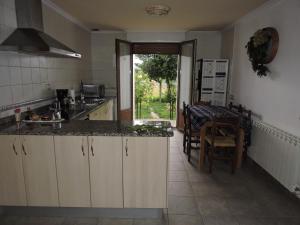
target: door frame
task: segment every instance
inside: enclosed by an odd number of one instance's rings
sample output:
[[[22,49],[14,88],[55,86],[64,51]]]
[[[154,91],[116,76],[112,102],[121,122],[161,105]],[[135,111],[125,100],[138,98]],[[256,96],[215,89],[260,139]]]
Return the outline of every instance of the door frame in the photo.
[[[179,124],[180,110],[180,83],[181,69],[180,71],[181,65],[181,59],[182,49],[182,45],[190,43],[194,44],[193,45],[193,49],[194,49],[193,53],[192,70],[192,75],[190,83],[190,104],[192,104],[193,98],[193,87],[194,83],[195,69],[197,53],[197,39],[191,39],[193,40],[184,41],[179,43],[180,45],[180,50],[178,64],[178,73],[177,77],[178,77],[177,98],[177,107],[176,124],[176,128],[179,128]]]
[[[133,57],[132,46],[132,42],[127,41],[125,40],[117,39],[115,40],[116,52],[116,72],[117,90],[117,119],[120,119],[121,117],[121,113],[120,94],[120,50],[119,52],[120,43],[124,43],[129,45],[130,47],[130,62],[131,78],[130,76],[131,90],[131,100],[130,105],[131,113],[130,117],[132,121],[133,117],[133,75]]]
[[[197,39],[190,40],[181,42],[132,42],[120,39],[116,39],[115,43],[116,49],[116,69],[117,91],[117,119],[119,120],[121,115],[120,104],[120,61],[119,56],[120,54],[119,49],[120,43],[125,43],[130,45],[130,58],[131,80],[131,117],[130,115],[132,121],[133,117],[133,100],[134,102],[133,95],[133,54],[177,54],[178,55],[177,72],[177,95],[176,118],[176,127],[178,127],[179,116],[180,112],[180,106],[179,102],[180,98],[180,74],[181,60],[182,44],[193,43],[194,50],[193,55],[194,59],[192,63],[192,74],[190,96],[190,102],[192,102],[192,98],[193,78],[195,75],[196,50],[197,44]],[[146,48],[141,51],[135,49],[137,45],[142,45],[150,47],[150,48]],[[159,48],[155,50],[151,49],[151,47],[156,45],[158,45],[165,49],[158,50]],[[176,46],[177,50],[174,50]],[[167,52],[165,53],[164,50]]]

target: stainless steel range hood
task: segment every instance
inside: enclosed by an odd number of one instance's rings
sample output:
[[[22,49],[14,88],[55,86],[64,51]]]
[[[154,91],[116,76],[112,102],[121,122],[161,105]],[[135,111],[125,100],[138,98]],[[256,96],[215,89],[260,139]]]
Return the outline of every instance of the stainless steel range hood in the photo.
[[[15,51],[30,54],[37,55],[41,55],[53,57],[81,58],[81,54],[78,53],[69,48],[65,45],[59,42],[50,36],[43,32],[43,28],[42,5],[41,0],[15,0],[16,11],[18,28],[0,45],[0,51]]]

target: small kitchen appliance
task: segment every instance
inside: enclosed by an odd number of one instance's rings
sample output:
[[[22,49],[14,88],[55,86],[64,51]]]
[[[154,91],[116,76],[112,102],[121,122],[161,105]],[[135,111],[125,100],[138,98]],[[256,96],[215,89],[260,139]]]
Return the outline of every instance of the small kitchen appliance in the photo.
[[[71,105],[75,105],[76,101],[75,100],[75,90],[74,89],[70,89],[69,92],[69,101]]]
[[[68,104],[68,91],[69,93],[68,89],[56,89],[56,93],[57,99],[59,102],[61,107],[63,108],[67,106]]]

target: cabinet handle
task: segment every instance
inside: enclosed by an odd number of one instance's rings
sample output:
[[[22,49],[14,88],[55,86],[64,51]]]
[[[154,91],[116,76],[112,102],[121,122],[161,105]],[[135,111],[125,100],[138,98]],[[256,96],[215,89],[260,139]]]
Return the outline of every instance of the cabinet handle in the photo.
[[[83,156],[85,156],[84,147],[84,138],[82,138],[82,142],[81,149]]]
[[[12,147],[15,154],[16,155],[18,155],[17,150],[16,152],[15,144],[13,144]]]
[[[22,144],[22,150],[25,156],[27,155],[26,151],[25,150],[24,144]]]
[[[91,150],[92,156],[96,156],[94,154],[94,150],[92,145],[91,148]]]
[[[81,149],[83,156],[85,156],[84,147],[82,144]]]
[[[126,143],[125,148],[127,158],[128,156],[128,139],[126,139]]]

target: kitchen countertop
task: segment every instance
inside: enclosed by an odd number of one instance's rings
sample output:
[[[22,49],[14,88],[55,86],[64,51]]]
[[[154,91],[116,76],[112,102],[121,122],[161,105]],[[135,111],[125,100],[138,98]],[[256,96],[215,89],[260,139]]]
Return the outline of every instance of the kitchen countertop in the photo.
[[[107,102],[114,99],[113,97],[109,97],[111,98],[106,98],[101,101],[101,102],[89,105],[87,104],[83,104],[71,105],[67,111],[67,112],[69,116],[70,120],[79,119],[79,118],[92,112],[99,108]]]
[[[54,128],[50,125],[32,124],[30,125],[22,124],[20,129],[16,130],[16,125],[11,126],[6,128],[0,129],[0,135],[49,135],[82,136],[122,136],[163,137],[169,137],[173,136],[173,131],[170,122],[166,121],[99,121],[73,120],[68,121],[61,122],[61,128]]]

